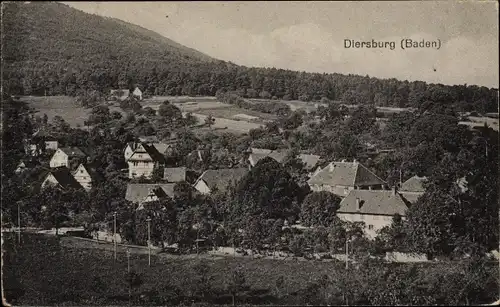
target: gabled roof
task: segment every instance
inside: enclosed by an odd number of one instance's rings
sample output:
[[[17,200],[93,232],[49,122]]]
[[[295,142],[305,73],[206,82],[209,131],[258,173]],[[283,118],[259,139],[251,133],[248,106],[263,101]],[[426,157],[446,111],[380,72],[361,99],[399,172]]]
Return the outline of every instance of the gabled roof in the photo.
[[[136,203],[141,202],[152,192],[160,198],[160,196],[168,196],[172,198],[174,197],[174,183],[162,184],[136,184],[128,183],[125,198],[127,200]],[[162,191],[157,190],[159,187]]]
[[[97,170],[98,166],[97,164],[93,163],[80,163],[73,174],[76,175],[76,173],[78,170],[78,168],[83,167],[87,172],[93,181],[94,180],[101,178],[101,176]]]
[[[363,165],[357,162],[331,162],[324,168],[315,175],[310,178],[308,182],[310,184],[314,184],[334,186],[340,185],[345,186],[358,186],[381,185],[385,184],[385,182]]]
[[[158,162],[163,163],[165,160],[164,156],[160,153],[158,151],[154,146],[146,144],[147,143],[140,143],[136,148],[131,156],[130,155],[129,161],[147,161]],[[139,157],[140,154],[142,154],[142,157]]]
[[[278,150],[270,151],[272,150],[263,149],[251,148],[252,152],[249,157],[253,163],[253,165],[257,164],[260,160],[266,157],[270,157],[272,158],[279,163],[283,162],[286,156],[287,152],[283,150]]]
[[[306,165],[304,166],[308,169],[313,169],[317,164],[320,159],[320,156],[316,155],[306,154],[301,154],[297,157]]]
[[[401,187],[401,191],[410,192],[425,192],[425,187],[424,189],[423,183],[428,179],[425,177],[413,176],[402,184]]]
[[[198,181],[203,180],[207,186],[211,189],[217,188],[218,190],[223,191],[227,188],[230,182],[235,183],[248,173],[248,168],[233,168],[231,169],[224,169],[208,170],[203,173],[198,179],[195,185]]]
[[[391,215],[399,214],[399,215],[404,216],[405,212],[408,208],[408,205],[400,194],[391,190],[361,190],[355,189],[350,191],[348,195],[341,201],[338,213],[355,213],[368,214]],[[359,199],[360,205],[360,210],[357,211],[356,199]]]
[[[179,182],[186,181],[186,167],[177,167],[173,168],[164,168],[164,179],[168,181],[169,182]]]
[[[60,147],[59,149],[62,151],[71,158],[72,157],[79,157],[83,158],[87,156],[80,148],[76,147]]]
[[[164,154],[171,146],[171,145],[166,143],[153,143],[151,144],[159,153]]]
[[[58,167],[58,168],[51,170],[48,176],[51,174],[56,180],[62,188],[66,189],[67,188],[71,188],[78,189],[83,187],[76,181],[76,180],[73,176],[70,171],[67,167]]]

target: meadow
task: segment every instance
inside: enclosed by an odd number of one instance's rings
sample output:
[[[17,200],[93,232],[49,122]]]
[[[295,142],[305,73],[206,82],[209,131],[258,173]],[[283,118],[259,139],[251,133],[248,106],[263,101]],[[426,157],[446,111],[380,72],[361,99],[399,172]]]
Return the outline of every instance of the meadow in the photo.
[[[299,261],[290,261],[220,257],[212,259],[188,257],[164,257],[152,254],[150,267],[146,254],[130,254],[129,262],[123,249],[118,249],[117,260],[113,260],[113,251],[83,248],[70,244],[60,244],[65,238],[35,234],[23,234],[19,245],[14,233],[4,233],[4,289],[8,302],[17,305],[123,305],[131,302],[135,305],[221,305],[229,305],[233,301],[230,291],[236,268],[243,278],[235,294],[236,304],[293,304],[298,305],[327,303],[337,305],[344,303],[343,293],[348,293],[351,304],[404,304],[410,302],[448,302],[452,296],[459,299],[455,302],[471,300],[470,302],[486,302],[495,300],[497,267],[494,263],[483,276],[475,276],[477,269],[464,270],[465,266],[454,263],[412,264],[394,265],[379,263],[360,269],[352,267],[346,272],[343,262]],[[127,282],[128,270],[136,273],[134,282]],[[383,271],[388,268],[393,268],[393,274],[385,278]]]
[[[41,117],[46,113],[49,121],[49,122],[56,116],[61,116],[72,128],[83,127],[86,120],[87,120],[91,110],[90,108],[84,108],[77,102],[75,97],[65,96],[21,96],[20,101],[27,103],[29,107],[33,108],[35,110],[35,114]],[[110,112],[115,111],[125,114],[125,113],[121,108],[114,106],[109,106]]]

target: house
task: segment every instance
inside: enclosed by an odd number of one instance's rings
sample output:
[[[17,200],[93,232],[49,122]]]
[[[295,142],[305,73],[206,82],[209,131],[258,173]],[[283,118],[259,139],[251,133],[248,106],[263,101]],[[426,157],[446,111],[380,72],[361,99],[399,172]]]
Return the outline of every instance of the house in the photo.
[[[164,171],[164,178],[167,182],[174,183],[186,181],[186,167],[176,167],[172,168],[165,168]]]
[[[253,167],[262,159],[266,157],[268,157],[272,158],[279,163],[283,162],[287,154],[288,153],[284,150],[272,150],[256,148],[250,148],[251,152],[249,155],[248,160],[250,164],[251,167]]]
[[[141,90],[137,87],[136,87],[133,92],[132,94],[140,100],[144,99],[143,98],[143,94]]]
[[[52,157],[49,164],[51,168],[55,168],[61,166],[70,167],[70,161],[74,159],[78,159],[82,163],[87,156],[82,150],[77,147],[61,147],[63,148],[58,148]]]
[[[194,185],[196,190],[203,194],[210,194],[216,189],[219,191],[226,191],[227,188],[231,183],[234,184],[237,182],[248,173],[248,169],[244,168],[233,168],[231,169],[220,169],[208,170],[203,173],[196,181]]]
[[[314,191],[328,191],[342,197],[346,196],[351,190],[358,189],[370,190],[383,189],[386,183],[366,167],[357,161],[352,162],[332,162],[312,176],[308,181],[310,188]]]
[[[63,189],[79,189],[83,187],[73,176],[68,167],[63,166],[51,170],[47,175],[43,181],[41,185],[42,189],[48,186],[54,186],[59,187]]]
[[[154,168],[159,167],[165,164],[165,159],[163,155],[159,153],[155,147],[151,145],[144,143],[139,143],[134,151],[127,161],[129,168],[129,178],[137,178],[143,176],[149,178],[152,176]]]
[[[174,197],[174,188],[175,184],[171,183],[163,184],[133,184],[129,183],[127,187],[125,199],[129,201],[139,205],[139,207],[145,203],[151,202]]]
[[[408,200],[412,203],[415,203],[419,197],[423,195],[425,191],[424,184],[425,181],[426,183],[427,177],[424,177],[414,176],[409,179],[403,183],[401,185],[399,192]]]
[[[87,191],[88,191],[92,188],[92,184],[99,178],[99,176],[94,165],[88,163],[86,164],[80,164],[77,168],[73,173],[73,176],[78,183]]]
[[[14,172],[18,174],[23,172],[26,170],[34,167],[41,164],[38,161],[34,160],[25,160],[27,161],[21,160],[19,164],[17,166]]]
[[[111,90],[110,93],[110,98],[114,98],[114,99],[122,101],[126,100],[129,96],[130,94],[130,90],[126,89],[120,89],[116,90]]]
[[[355,222],[365,222],[365,232],[368,238],[373,238],[377,235],[377,231],[386,226],[391,225],[394,216],[397,214],[404,217],[407,210],[410,204],[395,188],[391,190],[350,190],[349,194],[341,201],[339,209],[337,211],[337,216],[344,221]]]
[[[59,145],[57,139],[47,131],[47,129],[42,128],[34,132],[30,141],[29,142],[26,140],[25,150],[27,154],[29,154],[33,156],[37,156],[41,154],[47,150],[57,150]]]

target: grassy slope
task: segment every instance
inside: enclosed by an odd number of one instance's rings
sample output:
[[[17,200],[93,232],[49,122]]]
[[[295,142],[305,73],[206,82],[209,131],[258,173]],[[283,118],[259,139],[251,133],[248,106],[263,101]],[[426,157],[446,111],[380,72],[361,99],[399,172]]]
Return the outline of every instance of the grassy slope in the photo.
[[[69,248],[61,246],[55,237],[49,237],[38,235],[23,235],[21,247],[16,244],[15,234],[4,235],[4,282],[7,298],[11,303],[27,305],[82,304],[96,305],[109,304],[125,304],[128,300],[128,293],[125,281],[127,266],[126,255],[119,251],[117,262],[113,260],[112,252],[99,250]],[[222,286],[231,274],[233,268],[240,266],[245,276],[246,282],[252,290],[247,297],[249,303],[264,304],[277,303],[276,296],[287,297],[286,303],[305,304],[307,296],[304,292],[294,299],[297,291],[308,291],[306,286],[326,274],[334,283],[343,273],[343,263],[310,261],[306,262],[284,261],[256,259],[227,258],[216,260],[204,260],[180,258],[176,259],[159,258],[153,255],[151,268],[147,264],[147,255],[139,255],[133,254],[130,260],[132,270],[140,273],[144,284],[132,294],[136,296],[147,291],[157,291],[159,297],[165,298],[172,294],[172,289],[176,288],[181,290],[181,294],[171,296],[170,300],[184,296],[189,296],[189,290],[199,277],[193,268],[200,260],[208,264],[209,274],[214,278],[210,283],[212,288],[218,293],[216,303],[230,303],[230,298]],[[449,278],[459,269],[455,264],[436,263],[414,267],[422,278],[432,280],[440,277]],[[369,270],[367,275],[355,273],[352,277],[360,281],[377,276],[380,272]],[[275,288],[278,276],[283,276],[284,282],[279,291]],[[333,294],[340,304],[342,299],[337,287]],[[461,288],[461,281],[451,281]],[[165,301],[161,304],[171,305],[173,301]],[[193,297],[185,297],[189,303]],[[497,271],[496,265],[490,270]]]
[[[124,276],[127,270],[127,262],[125,254],[119,252],[117,262],[113,263],[112,252],[97,250],[73,249],[60,246],[54,237],[46,237],[38,235],[25,236],[20,248],[13,243],[14,234],[5,234],[6,245],[5,269],[8,298],[18,304],[53,304],[59,302],[85,303],[92,296],[104,299],[109,303],[116,303],[127,298]],[[232,269],[239,265],[242,266],[247,282],[254,290],[274,289],[276,278],[283,274],[286,289],[289,293],[299,290],[309,281],[326,274],[335,276],[337,269],[332,263],[310,262],[278,262],[270,260],[258,260],[226,258],[222,260],[205,260],[215,278],[212,284],[221,291],[224,279],[228,277]],[[154,289],[158,290],[170,286],[185,288],[194,276],[193,267],[200,259],[165,259],[152,256],[152,265],[148,268],[146,255],[131,255],[131,268],[143,275],[144,283],[140,289],[145,291]],[[99,287],[93,287],[98,279],[105,283]]]

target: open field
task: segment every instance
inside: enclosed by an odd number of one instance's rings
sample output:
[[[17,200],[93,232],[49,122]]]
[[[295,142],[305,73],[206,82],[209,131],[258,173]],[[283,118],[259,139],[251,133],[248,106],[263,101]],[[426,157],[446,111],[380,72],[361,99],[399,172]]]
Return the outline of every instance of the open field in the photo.
[[[225,127],[233,133],[246,133],[251,129],[257,128],[263,123],[268,120],[273,120],[276,115],[269,114],[243,109],[219,102],[215,97],[189,97],[185,96],[177,97],[167,96],[148,98],[142,102],[143,107],[149,106],[157,110],[161,102],[168,99],[181,109],[184,113],[189,112],[196,113],[198,118],[202,120],[208,115],[211,115],[217,119],[214,127],[224,129]],[[56,115],[63,117],[72,127],[83,126],[85,121],[88,117],[90,110],[79,106],[74,97],[64,96],[25,96],[20,98],[21,101],[25,102],[36,110],[36,114],[40,115],[47,114],[49,121]],[[470,116],[468,121],[461,121],[460,123],[471,127],[478,126],[482,126],[485,122],[494,130],[499,131],[499,119],[487,117],[474,117]],[[320,103],[296,101],[278,101],[288,104],[293,110],[300,109],[305,109],[309,111],[315,109]],[[378,111],[388,114],[401,112],[409,109],[402,108],[382,107],[378,107]],[[234,116],[240,114],[258,117],[260,119],[250,120],[237,120]],[[126,113],[117,106],[110,106],[110,111],[117,111],[123,114]],[[255,99],[251,99],[247,101],[259,102],[274,101],[276,100]],[[347,107],[357,107],[352,104]]]
[[[213,116],[215,120],[214,125],[211,127],[214,129],[226,129],[224,130],[231,133],[240,134],[247,133],[250,129],[260,128],[261,124],[244,121],[233,120],[224,118],[217,117]],[[198,118],[199,123],[204,123],[205,118],[209,116],[207,115],[197,113],[193,113],[194,116]]]
[[[213,108],[215,109],[210,108],[200,109],[195,111],[196,113],[206,115],[211,115],[215,117],[219,117],[227,119],[237,119],[238,115],[243,115],[242,118],[246,115],[249,115],[250,117],[254,117],[257,119],[240,119],[243,121],[254,121],[257,123],[263,123],[266,121],[271,121],[277,119],[276,115],[259,112],[251,110],[242,109],[234,106],[231,106],[227,108]]]
[[[49,122],[57,115],[61,116],[71,127],[83,126],[85,121],[90,113],[90,109],[85,109],[79,105],[74,97],[64,96],[49,96],[45,97],[27,96],[23,96],[20,100],[26,103],[37,111],[36,115],[43,116],[43,114],[47,114]]]
[[[19,99],[27,104],[31,107],[35,109],[37,115],[43,116],[43,114],[47,114],[49,122],[57,115],[61,116],[70,126],[74,128],[79,126],[83,127],[92,109],[89,109],[84,108],[78,104],[75,97],[65,96],[24,96]],[[115,111],[125,114],[125,113],[121,108],[113,106],[109,106],[110,112]]]

